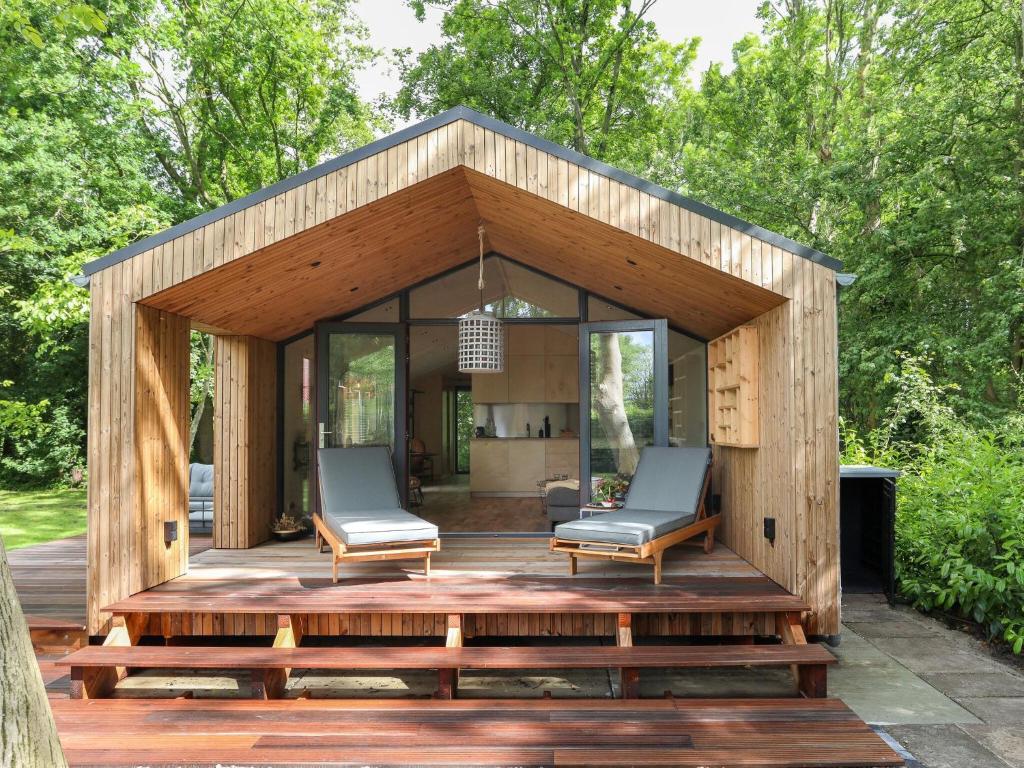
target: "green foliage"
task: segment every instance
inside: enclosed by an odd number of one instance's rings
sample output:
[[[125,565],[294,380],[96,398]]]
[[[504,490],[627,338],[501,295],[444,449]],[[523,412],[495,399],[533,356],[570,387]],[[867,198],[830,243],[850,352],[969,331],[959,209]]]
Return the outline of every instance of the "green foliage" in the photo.
[[[432,2],[413,0],[409,4],[421,13],[427,4],[444,10],[442,43],[429,48],[414,61],[402,60],[403,87],[394,101],[394,107],[401,116],[426,116],[463,104],[577,150],[653,177],[678,145],[684,105],[693,95],[686,76],[696,54],[697,39],[675,46],[659,38],[654,24],[645,18],[653,0],[599,0],[592,2],[521,0],[439,0]]]
[[[194,214],[298,172],[332,154],[366,142],[383,123],[354,94],[353,71],[374,59],[346,0],[257,0],[241,3],[219,0],[197,3],[156,0],[96,0],[89,5],[59,0],[12,0],[0,8],[0,262],[0,380],[12,382],[0,394],[0,485],[61,483],[83,458],[86,409],[87,292],[68,283],[84,264]],[[208,381],[209,365],[201,354],[195,365],[197,398]]]
[[[933,385],[925,372],[922,359],[904,358],[898,373],[892,377],[897,393],[884,424],[862,439],[844,423],[844,460],[853,463],[869,462],[904,469],[900,480],[896,526],[896,563],[900,590],[920,609],[953,611],[977,623],[991,637],[1001,637],[1019,654],[1024,646],[1024,423],[1016,415],[983,427],[963,423],[944,402],[949,393]]]

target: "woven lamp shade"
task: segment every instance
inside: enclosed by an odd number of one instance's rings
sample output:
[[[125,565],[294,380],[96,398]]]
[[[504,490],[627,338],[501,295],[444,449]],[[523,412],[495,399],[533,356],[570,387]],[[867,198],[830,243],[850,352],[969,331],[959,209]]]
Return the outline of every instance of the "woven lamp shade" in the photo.
[[[469,373],[499,373],[504,371],[504,336],[502,322],[488,312],[473,311],[459,320],[459,371]]]

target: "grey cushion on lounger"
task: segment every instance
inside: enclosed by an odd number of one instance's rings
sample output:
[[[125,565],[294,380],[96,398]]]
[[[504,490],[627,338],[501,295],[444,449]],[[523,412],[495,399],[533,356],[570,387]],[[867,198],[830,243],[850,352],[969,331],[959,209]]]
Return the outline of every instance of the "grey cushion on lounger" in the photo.
[[[686,526],[695,520],[710,459],[710,448],[646,447],[643,451],[623,508],[619,510],[561,524],[555,527],[555,536],[567,540],[637,546]]]
[[[388,447],[358,447],[354,448],[328,448],[319,450],[319,475],[322,504],[322,516],[326,525],[348,546],[431,540],[438,538],[438,527],[402,509]]]

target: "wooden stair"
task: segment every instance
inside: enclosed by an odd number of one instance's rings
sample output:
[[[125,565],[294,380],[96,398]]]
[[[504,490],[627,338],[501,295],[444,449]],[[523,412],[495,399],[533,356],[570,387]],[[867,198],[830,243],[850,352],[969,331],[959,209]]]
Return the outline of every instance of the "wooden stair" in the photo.
[[[98,698],[109,694],[107,680],[97,672],[116,668],[141,669],[245,670],[252,675],[254,698],[277,698],[283,693],[282,687],[274,684],[280,670],[301,669],[347,670],[440,670],[440,689],[446,698],[454,696],[458,670],[543,670],[611,668],[625,671],[652,668],[799,667],[800,693],[811,698],[826,696],[826,665],[836,662],[832,654],[817,644],[797,645],[593,646],[520,647],[267,647],[97,646],[84,648],[54,663],[71,669],[72,698]],[[635,687],[622,689],[624,697],[635,697]]]
[[[794,766],[896,766],[904,764],[896,753],[840,701],[833,699],[790,699],[728,700],[705,699],[609,700],[458,700],[450,701],[282,700],[265,702],[212,700],[146,700],[52,701],[64,752],[72,766],[201,765],[231,764],[250,765],[405,766],[409,765],[482,766],[759,766],[763,768],[790,768]]]
[[[85,625],[81,622],[36,615],[25,615],[31,639],[35,652],[48,654],[63,653],[80,648],[88,643]]]

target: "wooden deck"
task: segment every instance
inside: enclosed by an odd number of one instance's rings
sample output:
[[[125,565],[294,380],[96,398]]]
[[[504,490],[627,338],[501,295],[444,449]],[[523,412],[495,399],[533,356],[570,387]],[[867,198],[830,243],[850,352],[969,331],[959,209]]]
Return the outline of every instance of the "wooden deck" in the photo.
[[[521,701],[341,701],[303,700],[262,702],[183,700],[145,701],[109,700],[52,702],[65,752],[71,765],[328,765],[565,766],[569,765],[638,766],[886,766],[903,764],[895,753],[839,700],[767,700]]]
[[[152,616],[145,634],[171,636],[204,635],[274,635],[279,614],[304,615],[307,635],[444,636],[447,615],[464,614],[467,636],[608,636],[616,633],[616,614],[634,613],[636,633],[666,635],[732,635],[775,634],[774,613],[807,611],[807,604],[784,590],[723,545],[707,556],[697,547],[680,546],[666,553],[664,584],[655,586],[647,572],[625,563],[582,562],[577,576],[568,576],[565,559],[549,552],[546,538],[469,537],[444,539],[440,553],[434,556],[431,575],[425,578],[416,561],[354,563],[344,567],[340,584],[331,584],[329,554],[318,555],[311,540],[263,545],[249,550],[207,550],[192,557],[189,574],[106,607],[117,614],[146,613]]]

